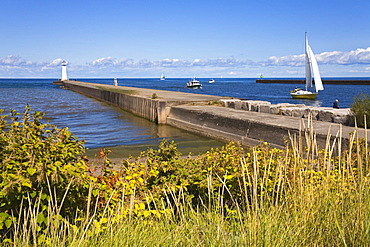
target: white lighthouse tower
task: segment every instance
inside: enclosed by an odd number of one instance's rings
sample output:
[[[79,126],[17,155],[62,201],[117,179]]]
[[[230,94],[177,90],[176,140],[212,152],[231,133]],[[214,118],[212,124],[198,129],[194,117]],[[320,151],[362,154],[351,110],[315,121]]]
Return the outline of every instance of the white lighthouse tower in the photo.
[[[67,73],[66,63],[64,60],[62,63],[62,74],[61,81],[66,81],[68,80]]]

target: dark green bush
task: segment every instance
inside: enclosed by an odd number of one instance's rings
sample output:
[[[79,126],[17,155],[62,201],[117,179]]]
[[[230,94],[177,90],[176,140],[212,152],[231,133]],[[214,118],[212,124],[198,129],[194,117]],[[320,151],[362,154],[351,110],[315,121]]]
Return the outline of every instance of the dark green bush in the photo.
[[[85,161],[83,155],[85,150],[83,141],[79,141],[67,128],[59,129],[52,125],[42,123],[41,120],[44,114],[37,111],[31,113],[32,109],[27,105],[22,116],[14,110],[10,109],[10,116],[3,114],[4,110],[0,110],[0,210],[0,236],[6,237],[7,228],[11,226],[13,222],[22,221],[25,209],[37,208],[38,230],[45,228],[48,221],[47,216],[49,210],[57,211],[62,218],[73,217],[77,208],[86,207],[86,196],[92,177],[87,175],[88,166]]]
[[[183,159],[179,158],[175,143],[164,140],[160,145],[159,150],[149,150],[143,153],[146,161],[145,167],[146,171],[145,179],[146,183],[143,189],[151,191],[154,199],[160,200],[165,198],[163,191],[170,189],[174,194],[181,192],[183,198],[187,200],[194,208],[198,207],[202,204],[208,205],[211,201],[223,200],[228,207],[237,203],[245,208],[251,203],[253,187],[257,185],[256,192],[256,196],[269,193],[269,197],[274,197],[276,184],[272,181],[276,180],[275,168],[282,162],[286,161],[281,150],[274,149],[266,144],[262,144],[254,149],[250,148],[244,149],[240,144],[231,142],[220,149],[216,148],[194,157]],[[256,181],[253,186],[251,181],[245,182],[246,177],[255,172],[254,164],[258,164],[259,169],[266,173],[263,181]],[[132,168],[125,170],[130,172],[123,175],[124,176],[132,174],[132,170],[137,170],[138,163],[126,163],[126,166]],[[135,193],[145,193],[139,189]],[[244,167],[240,161],[244,159]]]
[[[370,95],[364,93],[354,97],[354,101],[351,105],[351,114],[353,122],[356,121],[358,127],[365,127],[365,122],[368,129],[370,126]]]

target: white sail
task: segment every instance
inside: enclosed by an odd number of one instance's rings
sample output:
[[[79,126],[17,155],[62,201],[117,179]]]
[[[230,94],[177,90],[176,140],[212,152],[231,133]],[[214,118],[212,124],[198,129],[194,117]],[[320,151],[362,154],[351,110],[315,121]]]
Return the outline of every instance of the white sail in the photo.
[[[310,55],[311,63],[312,73],[313,71],[313,76],[315,80],[315,87],[317,93],[320,90],[324,90],[320,74],[318,66],[317,61],[313,52],[310,46],[308,46],[308,50]]]
[[[320,90],[324,90],[318,66],[317,61],[313,52],[311,48],[308,43],[307,33],[306,36],[306,91],[308,87],[312,87],[312,77],[314,78],[315,82],[315,87],[317,93]]]

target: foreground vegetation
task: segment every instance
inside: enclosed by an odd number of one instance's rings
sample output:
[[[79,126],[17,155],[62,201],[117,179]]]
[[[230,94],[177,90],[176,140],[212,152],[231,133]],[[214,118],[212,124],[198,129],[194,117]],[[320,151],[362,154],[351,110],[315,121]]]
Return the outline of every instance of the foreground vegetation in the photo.
[[[365,125],[368,129],[370,127],[370,123],[369,119],[370,115],[370,95],[366,93],[363,93],[359,95],[355,95],[353,103],[351,105],[351,112],[352,122],[356,122],[357,126],[361,127],[365,127]]]
[[[339,138],[322,150],[317,147],[313,130],[304,131],[302,136],[291,136],[284,151],[276,149],[263,142],[259,147],[245,148],[236,143],[230,143],[219,149],[213,149],[205,153],[187,158],[182,158],[174,143],[163,140],[157,150],[149,149],[137,157],[131,157],[116,165],[109,160],[109,150],[101,150],[94,161],[89,161],[84,155],[84,145],[66,129],[59,129],[54,126],[41,123],[43,113],[33,112],[27,107],[23,116],[12,110],[10,116],[0,115],[0,232],[3,245],[22,246],[219,246],[364,246],[370,245],[370,177],[368,139],[358,139],[354,132],[348,150],[342,150]]]

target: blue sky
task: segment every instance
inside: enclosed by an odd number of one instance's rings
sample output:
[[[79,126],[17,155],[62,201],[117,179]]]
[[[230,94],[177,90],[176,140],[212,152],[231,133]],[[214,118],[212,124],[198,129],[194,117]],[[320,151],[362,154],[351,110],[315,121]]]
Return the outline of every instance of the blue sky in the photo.
[[[152,0],[119,1],[115,0],[67,0],[61,1],[39,0],[0,0],[0,78],[19,77],[59,78],[61,73],[61,61],[68,61],[68,74],[70,78],[93,77],[159,77],[163,72],[168,77],[218,77],[258,77],[261,73],[266,77],[304,77],[304,33],[308,32],[310,44],[317,58],[322,77],[346,76],[353,77],[370,77],[370,1],[366,0],[313,0],[309,1],[289,0],[227,0],[178,0],[174,1]]]

